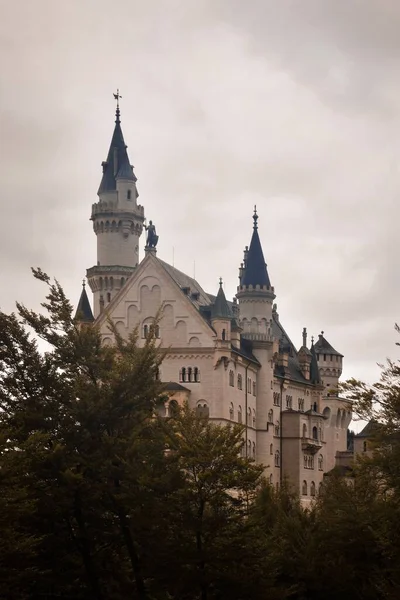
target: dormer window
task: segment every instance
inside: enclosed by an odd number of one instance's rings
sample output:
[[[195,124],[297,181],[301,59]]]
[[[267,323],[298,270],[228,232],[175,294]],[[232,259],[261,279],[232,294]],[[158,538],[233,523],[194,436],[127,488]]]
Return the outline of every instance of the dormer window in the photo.
[[[131,200],[131,190],[129,190],[131,189],[127,190],[127,199],[130,200]]]

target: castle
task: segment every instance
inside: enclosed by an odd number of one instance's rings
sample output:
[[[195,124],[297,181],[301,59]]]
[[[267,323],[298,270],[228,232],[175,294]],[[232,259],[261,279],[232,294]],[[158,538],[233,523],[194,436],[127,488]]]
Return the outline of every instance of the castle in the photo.
[[[152,222],[146,225],[144,209],[138,202],[137,179],[129,160],[121,126],[118,93],[115,126],[106,161],[102,163],[103,174],[98,192],[98,201],[92,205],[91,219],[97,240],[97,264],[87,270],[87,277],[93,296],[93,312],[84,286],[77,310],[80,319],[98,324],[105,345],[114,343],[107,323],[110,318],[121,335],[125,337],[138,326],[141,344],[150,333],[159,338],[161,347],[169,348],[159,373],[170,399],[162,410],[168,416],[174,405],[185,402],[217,423],[244,423],[243,454],[266,466],[266,478],[278,489],[285,477],[297,491],[306,505],[317,494],[324,475],[335,466],[336,456],[347,450],[347,429],[351,419],[351,405],[338,395],[338,380],[341,374],[343,356],[332,347],[321,332],[316,343],[308,347],[305,328],[301,348],[297,350],[284,329],[274,303],[275,293],[268,274],[257,226],[258,216],[254,211],[250,245],[245,250],[239,273],[239,285],[233,303],[226,300],[221,279],[215,295],[205,292],[197,281],[157,257],[158,236]],[[145,227],[147,234],[145,257],[139,261],[139,239]],[[156,327],[152,326],[156,315],[161,308],[161,319]]]

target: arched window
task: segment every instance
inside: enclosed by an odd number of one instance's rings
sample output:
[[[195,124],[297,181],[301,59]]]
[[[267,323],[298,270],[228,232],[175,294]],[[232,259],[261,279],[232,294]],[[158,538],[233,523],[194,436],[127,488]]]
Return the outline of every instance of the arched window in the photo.
[[[280,455],[279,451],[276,451],[275,454],[275,467],[280,467]]]
[[[107,294],[107,302],[111,302],[111,294],[109,291]]]
[[[242,409],[240,405],[239,404],[238,411],[238,423],[242,423]]]
[[[273,423],[273,411],[271,408],[268,413],[268,423]]]
[[[275,436],[279,436],[280,434],[280,424],[279,420],[277,421],[276,422],[274,430],[275,428]]]
[[[143,338],[147,338],[148,337],[149,329],[148,325],[146,323],[143,327],[143,331],[142,336]]]
[[[188,367],[187,372],[187,380],[188,382],[192,382],[193,380],[193,371],[191,367]]]
[[[234,406],[232,402],[230,405],[229,414],[229,416],[230,420],[234,421]]]
[[[269,480],[270,485],[273,485],[273,475],[271,474],[270,473]]]
[[[303,438],[307,438],[307,426],[304,422],[303,426],[302,435]]]
[[[316,426],[314,426],[312,430],[312,436],[314,440],[318,440],[318,430]]]
[[[194,383],[195,382],[200,382],[200,370],[196,367],[194,367],[193,372]]]
[[[251,418],[251,410],[252,409],[248,408],[247,417],[247,425],[250,426],[251,424],[252,419]]]
[[[226,339],[226,329],[224,329],[226,328],[222,329],[222,341],[225,341]]]
[[[234,374],[233,370],[230,370],[229,373],[229,385],[233,387],[234,387]]]
[[[129,190],[131,189],[127,190],[127,199],[130,200],[131,200],[131,190]]]
[[[182,367],[180,371],[180,382],[186,382],[186,368],[184,367]]]
[[[323,471],[323,456],[320,454],[318,458],[318,466],[319,470]]]
[[[209,416],[209,408],[206,402],[202,401],[201,401],[197,404],[196,411],[196,412],[198,416],[208,418]]]
[[[280,396],[279,392],[274,392],[273,395],[273,399],[274,405],[279,406],[280,406]]]
[[[315,482],[313,480],[310,485],[310,494],[313,498],[314,496],[315,498],[316,492]]]
[[[249,377],[247,380],[247,389],[248,393],[251,393],[251,380]]]
[[[254,408],[253,411],[253,428],[256,428],[256,412]]]
[[[271,442],[270,447],[270,455],[273,455],[273,445]]]
[[[237,385],[238,389],[242,390],[242,378],[241,374],[238,374],[237,379]]]
[[[255,442],[253,442],[252,447],[252,457],[255,461],[256,455],[256,446]]]
[[[253,388],[252,390],[253,396],[256,396],[256,382],[253,382]]]
[[[251,456],[251,442],[249,439],[247,442],[247,457],[250,458]]]
[[[307,455],[304,455],[303,458],[303,466],[304,468],[308,468],[308,459]]]
[[[318,412],[318,409],[317,404],[315,401],[313,405],[313,410],[314,412]]]
[[[304,480],[302,486],[302,495],[307,496],[308,492],[307,487],[307,482],[308,481]]]

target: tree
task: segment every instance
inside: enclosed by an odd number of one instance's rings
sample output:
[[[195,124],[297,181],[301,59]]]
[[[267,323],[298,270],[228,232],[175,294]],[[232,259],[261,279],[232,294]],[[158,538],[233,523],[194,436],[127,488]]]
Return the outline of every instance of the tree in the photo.
[[[94,327],[82,327],[74,321],[72,307],[58,282],[51,283],[47,275],[36,269],[34,275],[49,287],[44,308],[47,314],[38,314],[18,304],[18,316],[0,313],[0,495],[3,510],[0,517],[5,533],[1,547],[0,575],[7,598],[32,598],[62,594],[77,598],[120,598],[128,596],[147,600],[147,562],[141,551],[144,531],[151,528],[151,520],[159,499],[171,483],[165,466],[164,433],[153,415],[162,391],[156,376],[162,357],[150,335],[142,349],[138,347],[136,330],[125,342],[112,327],[116,343],[112,348],[103,348],[98,330]],[[50,346],[45,353],[39,352],[36,341],[27,331],[27,326]]]

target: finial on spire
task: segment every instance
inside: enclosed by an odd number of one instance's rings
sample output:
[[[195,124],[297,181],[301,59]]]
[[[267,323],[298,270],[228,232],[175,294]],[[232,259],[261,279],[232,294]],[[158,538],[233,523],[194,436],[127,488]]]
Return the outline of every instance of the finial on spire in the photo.
[[[322,337],[324,335],[324,331],[322,329],[321,333]]]
[[[311,344],[313,347],[314,343],[314,336],[312,336],[311,339]]]
[[[82,281],[82,287],[85,289],[86,284],[85,277]]]
[[[254,212],[253,217],[254,225],[254,229],[257,229],[258,227],[257,223],[258,219],[257,208],[255,204],[254,207]]]
[[[219,284],[221,289],[223,285],[223,280],[221,276],[219,279]]]
[[[123,97],[119,94],[119,89],[117,89],[117,93],[113,93],[114,98],[116,101],[116,123],[120,123],[120,116],[119,99]]]

